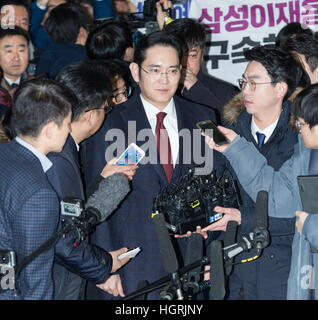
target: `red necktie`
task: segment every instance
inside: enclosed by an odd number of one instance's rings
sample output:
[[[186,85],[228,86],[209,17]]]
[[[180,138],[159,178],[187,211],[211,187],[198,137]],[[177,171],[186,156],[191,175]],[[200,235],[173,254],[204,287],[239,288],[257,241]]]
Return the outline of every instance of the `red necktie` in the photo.
[[[159,154],[160,158],[160,162],[163,167],[169,183],[170,183],[172,177],[173,171],[171,148],[169,137],[166,129],[163,123],[163,121],[167,113],[163,112],[159,112],[156,116],[157,118],[157,122],[155,132],[156,133],[157,147]]]

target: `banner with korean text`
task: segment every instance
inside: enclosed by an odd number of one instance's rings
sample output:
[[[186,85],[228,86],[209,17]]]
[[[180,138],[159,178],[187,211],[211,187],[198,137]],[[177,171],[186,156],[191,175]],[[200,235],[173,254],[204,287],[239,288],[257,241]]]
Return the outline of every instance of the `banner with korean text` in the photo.
[[[188,13],[190,18],[196,19],[206,27],[207,38],[206,49],[204,56],[204,64],[207,72],[219,78],[237,85],[237,79],[241,77],[246,67],[246,59],[244,58],[243,51],[257,45],[273,44],[276,36],[280,29],[290,22],[301,22],[305,27],[309,27],[314,31],[318,31],[318,0],[240,0],[192,0]]]

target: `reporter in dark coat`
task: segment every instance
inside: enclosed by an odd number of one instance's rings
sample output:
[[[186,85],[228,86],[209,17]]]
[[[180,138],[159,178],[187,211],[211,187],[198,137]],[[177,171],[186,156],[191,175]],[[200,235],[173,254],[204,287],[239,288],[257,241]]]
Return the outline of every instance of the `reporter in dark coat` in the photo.
[[[23,83],[15,92],[12,109],[11,125],[16,137],[11,142],[0,144],[0,250],[13,250],[16,255],[16,260],[18,264],[52,236],[56,229],[58,221],[59,204],[57,196],[48,181],[45,172],[53,165],[46,155],[50,152],[57,152],[61,151],[68,135],[71,118],[71,105],[73,101],[73,96],[69,90],[55,82],[44,79],[38,79]],[[17,296],[12,289],[0,293],[0,299],[40,300],[53,298],[53,286],[52,271],[54,255],[54,248],[50,248],[28,264],[21,272],[16,282]]]
[[[111,90],[111,79],[107,72],[107,62],[93,62],[85,61],[80,63],[73,64],[66,67],[58,75],[57,80],[71,89],[76,95],[78,102],[72,105],[73,115],[71,125],[71,132],[61,153],[51,153],[47,155],[54,165],[48,170],[47,175],[60,200],[67,198],[86,199],[80,170],[79,153],[79,144],[97,131],[103,123],[107,107],[107,99]],[[126,248],[109,253],[99,247],[90,245],[86,240],[75,248],[72,242],[73,236],[72,232],[58,242],[56,246],[55,261],[53,273],[55,287],[54,298],[61,300],[75,300],[83,297],[85,280],[91,281],[95,285],[101,285],[105,283],[111,272],[115,271],[124,264],[117,259],[118,255],[125,252]],[[100,180],[116,172],[126,173],[127,167],[108,165],[99,172],[96,179]],[[134,172],[127,174],[130,179]],[[61,219],[66,218],[61,215]]]
[[[45,74],[50,78],[55,78],[60,71],[66,66],[72,63],[82,61],[86,58],[86,52],[85,45],[88,34],[87,24],[88,24],[87,16],[81,6],[73,3],[66,3],[58,6],[53,9],[45,23],[45,29],[53,41],[46,47],[39,57],[36,70],[36,76]]]

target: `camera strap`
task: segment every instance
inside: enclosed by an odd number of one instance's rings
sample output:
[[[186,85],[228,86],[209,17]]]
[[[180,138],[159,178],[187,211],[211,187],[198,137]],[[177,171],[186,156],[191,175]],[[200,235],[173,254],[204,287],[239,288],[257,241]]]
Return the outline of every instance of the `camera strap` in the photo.
[[[55,246],[59,239],[67,232],[68,232],[71,227],[71,225],[67,224],[62,229],[54,234],[44,243],[29,255],[23,258],[23,260],[17,266],[15,270],[15,278],[17,279],[19,276],[22,270],[32,261],[42,253],[46,251]]]

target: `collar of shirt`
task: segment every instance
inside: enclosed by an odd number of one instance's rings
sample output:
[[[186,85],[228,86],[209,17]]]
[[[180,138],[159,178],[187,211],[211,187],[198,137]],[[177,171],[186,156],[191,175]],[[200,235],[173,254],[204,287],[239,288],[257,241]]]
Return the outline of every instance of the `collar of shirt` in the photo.
[[[18,84],[19,86],[21,79],[21,77],[19,77],[16,81],[12,81],[12,80],[6,77],[3,78],[8,82],[8,83],[10,86],[14,83]]]
[[[75,139],[74,141],[76,146],[77,152],[81,151],[80,150],[80,146],[75,142]]]
[[[173,98],[170,101],[166,107],[162,110],[160,110],[156,107],[144,99],[140,93],[141,100],[153,133],[155,136],[155,131],[157,120],[156,116],[158,112],[163,112],[167,113],[167,114],[164,120],[164,125],[168,133],[169,138],[171,147],[173,164],[175,165],[177,160],[179,148],[179,141],[178,124],[176,111],[175,104]]]
[[[50,169],[53,164],[52,163],[47,157],[30,144],[28,143],[24,140],[19,137],[17,137],[15,138],[16,142],[17,142],[23,146],[31,152],[37,157],[40,162],[44,172],[45,173]]]
[[[263,133],[265,136],[264,144],[265,143],[269,140],[269,139],[274,131],[277,125],[279,119],[276,120],[276,121],[266,128],[262,130],[260,130],[257,126],[254,121],[254,119],[252,116],[251,127],[251,132],[256,142],[258,141],[256,133],[257,132]]]
[[[166,123],[172,123],[177,120],[175,106],[173,98],[170,101],[166,107],[162,110],[160,110],[156,107],[143,98],[142,95],[140,95],[146,114],[152,130],[155,135],[155,131],[157,120],[156,116],[159,112],[163,112],[167,113],[167,115],[164,120],[164,124],[166,127]]]

